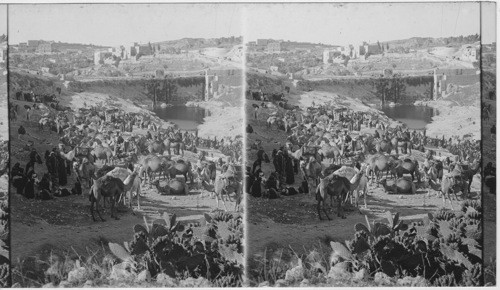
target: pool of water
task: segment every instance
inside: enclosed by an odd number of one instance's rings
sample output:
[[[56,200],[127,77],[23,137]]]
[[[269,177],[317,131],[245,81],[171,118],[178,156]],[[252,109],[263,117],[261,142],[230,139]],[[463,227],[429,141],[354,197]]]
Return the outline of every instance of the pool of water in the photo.
[[[180,129],[185,130],[195,130],[199,124],[202,124],[205,117],[210,115],[209,111],[202,108],[197,107],[175,106],[164,108],[157,108],[153,110],[159,118],[166,121],[170,121],[178,125]]]
[[[438,115],[438,111],[434,108],[425,106],[403,105],[399,105],[394,107],[385,106],[379,109],[384,112],[388,117],[401,122],[407,125],[411,129],[421,130],[425,128],[426,125],[432,122],[432,116]]]

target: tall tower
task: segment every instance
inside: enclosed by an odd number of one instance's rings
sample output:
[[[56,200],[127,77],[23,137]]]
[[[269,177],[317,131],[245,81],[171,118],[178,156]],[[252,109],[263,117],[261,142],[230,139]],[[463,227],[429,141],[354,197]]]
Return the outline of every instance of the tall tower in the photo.
[[[211,78],[209,74],[208,73],[208,69],[206,69],[205,72],[205,101],[208,101],[210,98],[211,92],[210,94],[211,86]]]
[[[436,100],[438,96],[439,79],[437,73],[437,68],[434,68],[434,76],[433,93],[433,100]]]

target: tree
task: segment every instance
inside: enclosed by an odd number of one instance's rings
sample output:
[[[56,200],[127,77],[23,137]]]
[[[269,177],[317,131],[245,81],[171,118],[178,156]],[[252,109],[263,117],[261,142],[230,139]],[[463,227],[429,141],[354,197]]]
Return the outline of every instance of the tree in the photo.
[[[374,82],[373,86],[374,88],[374,93],[378,98],[382,100],[382,104],[384,104],[386,101],[389,91],[389,80],[386,78],[382,78],[378,79],[375,79]]]
[[[148,81],[145,84],[146,95],[153,100],[153,107],[156,107],[157,99],[157,95],[159,88],[159,82],[153,79]]]
[[[400,78],[395,78],[391,79],[391,85],[389,90],[392,96],[393,101],[395,102],[399,101],[406,90],[406,86],[402,79]]]

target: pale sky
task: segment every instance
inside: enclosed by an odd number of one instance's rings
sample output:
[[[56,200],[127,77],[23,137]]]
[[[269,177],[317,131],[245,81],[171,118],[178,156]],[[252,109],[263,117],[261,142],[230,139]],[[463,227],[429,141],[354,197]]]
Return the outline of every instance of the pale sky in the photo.
[[[496,41],[496,13],[497,8],[496,3],[490,2],[484,2],[486,3],[481,3],[482,7],[481,12],[482,17],[481,18],[481,25],[482,43],[489,44]]]
[[[7,6],[5,5],[0,5],[0,35],[8,33],[7,32]]]
[[[236,36],[241,36],[241,5],[222,4],[87,4],[51,4],[47,5],[9,5],[9,43],[15,44],[29,40],[51,40],[65,42],[105,45],[113,46],[135,42],[143,43],[186,38],[212,38]]]
[[[245,41],[250,41],[260,38],[268,38],[340,45],[355,44],[365,41],[371,42],[404,39],[412,37],[443,37],[476,34],[480,32],[480,11],[478,3],[359,3],[337,4],[324,3],[314,4],[247,4],[246,16],[252,22],[245,27]]]
[[[444,3],[351,3],[343,4],[321,3],[299,3],[211,4],[207,3],[185,4],[81,4],[9,5],[9,33],[10,43],[15,44],[32,39],[38,39],[112,46],[134,42],[143,43],[192,37],[209,38],[245,35],[245,42],[261,38],[267,38],[341,45],[402,39],[413,37],[447,37],[480,33],[480,24],[483,31],[483,42],[490,43],[496,39],[495,4],[483,3],[483,14],[482,25],[480,19],[480,4],[476,2],[446,2]]]

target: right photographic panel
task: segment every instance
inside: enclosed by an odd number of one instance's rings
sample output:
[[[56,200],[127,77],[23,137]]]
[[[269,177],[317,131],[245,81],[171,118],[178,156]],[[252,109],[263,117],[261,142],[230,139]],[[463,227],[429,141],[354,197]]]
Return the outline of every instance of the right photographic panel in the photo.
[[[483,191],[482,200],[484,208],[484,250],[485,282],[495,283],[496,247],[496,124],[496,36],[496,3],[489,2],[487,3],[481,3],[481,79],[481,91],[482,101],[481,105],[482,113],[482,150],[483,156],[482,165]]]
[[[247,279],[251,286],[475,286],[495,284],[495,209],[483,205],[484,199],[494,206],[496,195],[482,192],[481,165],[489,167],[490,176],[485,179],[486,187],[494,191],[494,178],[495,52],[494,23],[496,6],[469,2],[463,3],[246,4],[246,26],[244,30],[246,49],[246,127]],[[484,149],[488,148],[492,164],[481,163],[481,117],[483,115]],[[482,22],[486,10],[491,13],[490,22]]]

